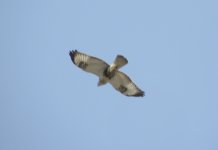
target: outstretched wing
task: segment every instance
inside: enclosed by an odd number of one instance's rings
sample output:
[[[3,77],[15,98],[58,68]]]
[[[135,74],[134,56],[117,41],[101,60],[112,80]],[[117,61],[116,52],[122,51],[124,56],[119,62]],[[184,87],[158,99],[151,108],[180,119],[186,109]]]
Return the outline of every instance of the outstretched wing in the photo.
[[[92,56],[87,55],[83,53],[76,51],[78,50],[73,51],[73,50],[69,52],[69,54],[71,58],[72,62],[80,68],[87,72],[93,73],[94,74],[98,76],[101,76],[106,68],[109,66],[107,63],[100,59]]]
[[[111,80],[109,80],[110,84],[117,90],[121,92],[123,94],[127,96],[135,96],[137,97],[142,96],[143,98],[144,94],[144,91],[140,90],[131,80],[127,75],[119,71],[116,71],[114,77],[111,78]]]

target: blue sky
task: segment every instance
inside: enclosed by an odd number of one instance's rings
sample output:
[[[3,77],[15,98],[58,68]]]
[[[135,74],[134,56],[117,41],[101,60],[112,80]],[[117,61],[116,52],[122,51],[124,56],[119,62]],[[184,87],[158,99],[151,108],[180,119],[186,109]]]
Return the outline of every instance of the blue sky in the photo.
[[[175,1],[171,0],[139,1],[112,0],[108,1],[92,0],[93,1],[83,0],[78,1],[70,0],[52,1],[39,0],[35,1],[27,0],[0,0],[0,7],[1,22],[0,27],[1,32],[0,37],[0,66],[1,70],[0,81],[0,150],[67,150],[71,149],[78,150],[119,150],[123,149],[152,150],[191,150],[195,149],[202,150],[218,150],[218,98],[217,94],[218,84],[218,2],[214,0],[189,0]],[[98,78],[94,75],[85,73],[72,64],[68,52],[73,49],[77,49],[83,52],[101,58],[111,64],[117,54],[123,54],[130,62],[121,70],[129,75],[136,84],[146,92],[146,96],[142,98],[132,98],[123,96],[112,88],[109,84],[102,87],[97,87]]]

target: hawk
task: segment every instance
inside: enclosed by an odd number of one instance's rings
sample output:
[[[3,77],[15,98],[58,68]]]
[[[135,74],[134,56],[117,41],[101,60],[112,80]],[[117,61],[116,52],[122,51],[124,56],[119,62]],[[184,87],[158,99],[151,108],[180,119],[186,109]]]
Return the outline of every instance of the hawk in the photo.
[[[99,78],[98,86],[105,85],[106,83],[110,83],[116,90],[127,96],[143,97],[144,95],[144,91],[143,91],[137,87],[135,83],[133,83],[131,79],[124,73],[118,70],[122,67],[128,63],[128,61],[125,57],[121,55],[117,55],[114,61],[111,65],[108,64],[104,61],[100,59],[80,52],[76,50],[73,50],[69,52],[69,54],[73,63],[80,68],[85,71],[97,75]]]

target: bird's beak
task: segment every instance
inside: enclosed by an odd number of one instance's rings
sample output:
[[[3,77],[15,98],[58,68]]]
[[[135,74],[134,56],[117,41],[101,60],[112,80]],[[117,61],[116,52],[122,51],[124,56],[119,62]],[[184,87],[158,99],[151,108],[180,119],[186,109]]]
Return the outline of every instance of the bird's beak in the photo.
[[[101,86],[100,82],[98,82],[97,86],[99,86],[97,87]]]
[[[97,85],[98,87],[104,84],[100,81],[99,81]]]

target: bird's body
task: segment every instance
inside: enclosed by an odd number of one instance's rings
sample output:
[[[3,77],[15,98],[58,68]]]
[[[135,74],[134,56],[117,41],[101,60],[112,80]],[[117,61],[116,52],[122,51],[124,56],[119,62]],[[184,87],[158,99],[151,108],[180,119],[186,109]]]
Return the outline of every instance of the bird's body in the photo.
[[[127,75],[122,72],[119,71],[119,69],[128,63],[127,59],[121,55],[117,55],[117,56],[114,62],[110,65],[107,64],[107,63],[100,59],[77,51],[77,50],[73,51],[70,51],[69,55],[70,55],[72,62],[80,68],[87,72],[89,72],[94,74],[98,76],[99,78],[98,86],[105,85],[103,84],[109,83],[117,90],[121,92],[123,94],[129,96],[144,96],[144,92],[137,87],[131,80]]]

